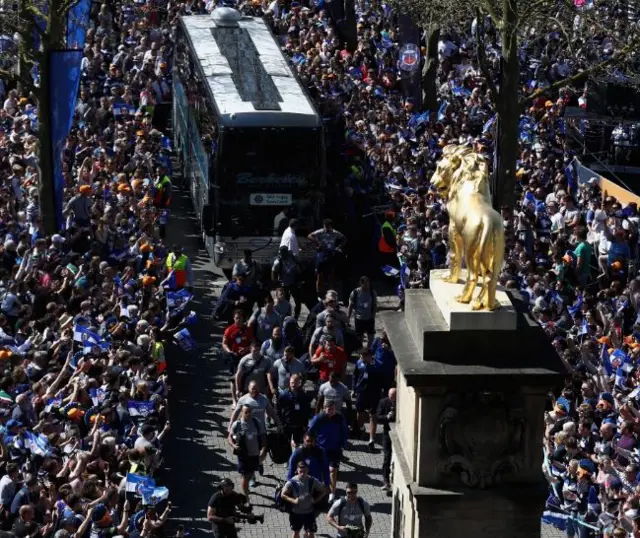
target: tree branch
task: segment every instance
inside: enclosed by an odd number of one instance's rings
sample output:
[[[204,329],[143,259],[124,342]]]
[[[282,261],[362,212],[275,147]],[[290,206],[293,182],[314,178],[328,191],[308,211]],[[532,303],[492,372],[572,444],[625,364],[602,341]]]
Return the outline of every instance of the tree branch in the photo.
[[[486,11],[498,29],[502,29],[502,18],[498,14],[498,13],[495,9],[491,4],[490,0],[481,1],[481,0],[477,3],[479,7],[476,7],[476,13],[481,9]],[[478,17],[478,23],[481,21]]]
[[[37,19],[41,19],[46,22],[48,21],[48,16],[46,15],[40,10],[31,3],[24,6],[25,12],[30,13],[37,20],[34,20],[31,26],[35,27],[38,32],[42,35],[43,33],[38,24]]]
[[[566,86],[570,86],[584,78],[618,61],[627,54],[636,48],[638,44],[638,40],[633,40],[631,43],[624,47],[610,58],[581,71],[572,76],[563,79],[554,83],[548,87],[539,89],[520,100],[520,104],[523,108],[529,103],[541,96],[547,93],[552,93]]]
[[[475,32],[478,64],[482,73],[491,92],[494,103],[497,103],[498,95],[498,91],[487,65],[486,56],[485,45],[484,41],[481,37],[480,29],[483,24],[483,17],[482,19],[480,9],[476,8],[476,27]]]
[[[66,0],[68,1],[62,3],[60,10],[59,10],[62,16],[66,16],[70,9],[76,5],[79,1],[80,0]]]

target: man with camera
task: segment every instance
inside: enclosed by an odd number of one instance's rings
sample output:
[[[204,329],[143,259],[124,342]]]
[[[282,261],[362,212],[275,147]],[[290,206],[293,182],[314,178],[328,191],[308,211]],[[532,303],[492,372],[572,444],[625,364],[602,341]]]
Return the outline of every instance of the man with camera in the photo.
[[[214,538],[237,538],[238,534],[235,524],[239,519],[245,519],[250,523],[257,521],[262,521],[263,516],[255,516],[246,508],[243,509],[247,502],[247,497],[234,491],[234,483],[226,477],[220,484],[218,489],[209,500],[207,511],[207,518],[211,523]]]
[[[300,530],[304,528],[305,534],[305,538],[313,538],[317,530],[316,515],[316,508],[318,504],[327,494],[327,490],[320,481],[309,475],[309,469],[307,464],[303,459],[297,463],[297,475],[287,482],[284,487],[282,493],[282,499],[292,505],[289,517],[291,530],[293,531],[292,538],[299,538],[300,534]]]

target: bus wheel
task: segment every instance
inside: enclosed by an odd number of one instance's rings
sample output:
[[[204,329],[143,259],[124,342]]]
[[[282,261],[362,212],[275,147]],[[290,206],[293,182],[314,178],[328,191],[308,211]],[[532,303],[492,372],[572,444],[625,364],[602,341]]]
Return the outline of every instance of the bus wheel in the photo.
[[[232,277],[232,270],[230,269],[224,269],[222,270],[224,275],[227,279],[227,280],[231,281]]]

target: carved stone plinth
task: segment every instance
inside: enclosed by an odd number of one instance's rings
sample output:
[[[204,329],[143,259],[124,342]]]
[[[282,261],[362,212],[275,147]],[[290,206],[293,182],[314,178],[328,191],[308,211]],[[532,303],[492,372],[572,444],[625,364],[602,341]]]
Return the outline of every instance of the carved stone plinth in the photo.
[[[510,296],[517,325],[513,330],[453,330],[446,321],[431,292],[427,290],[407,290],[404,313],[383,313],[383,321],[398,361],[397,421],[393,432],[394,498],[393,517],[394,537],[444,537],[473,536],[479,538],[502,536],[539,538],[545,486],[541,468],[541,446],[544,425],[543,418],[548,391],[562,385],[566,370],[544,333],[528,313],[518,296]]]
[[[496,311],[472,311],[472,303],[464,304],[457,301],[456,297],[462,293],[464,286],[464,280],[457,284],[451,284],[442,279],[449,274],[449,270],[432,270],[430,274],[430,292],[444,319],[451,331],[492,331],[496,330],[509,331],[515,330],[517,325],[517,314],[506,292],[499,287],[496,292],[496,302],[501,305]],[[477,285],[477,290],[474,294],[479,292],[481,286]]]

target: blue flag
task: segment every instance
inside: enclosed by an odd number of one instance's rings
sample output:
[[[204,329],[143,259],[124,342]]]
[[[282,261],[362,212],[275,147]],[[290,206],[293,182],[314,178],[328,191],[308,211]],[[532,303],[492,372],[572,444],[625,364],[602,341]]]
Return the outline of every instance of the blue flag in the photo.
[[[141,496],[141,488],[155,488],[155,481],[150,477],[139,475],[132,473],[127,473],[126,480],[126,484],[125,488],[127,493],[132,493]]]
[[[448,104],[446,101],[443,101],[438,111],[438,121],[443,121],[446,117],[446,112]]]
[[[165,500],[168,500],[169,494],[168,488],[164,487],[158,487],[152,488],[144,487],[141,492],[142,496],[143,504],[152,506],[157,504]]]
[[[606,343],[602,345],[600,359],[601,364],[605,372],[608,376],[612,375],[613,369],[610,358],[610,355],[608,351],[608,346]]]
[[[45,457],[50,455],[51,451],[49,442],[47,437],[41,434],[38,434],[28,431],[24,433],[25,445],[34,455]]]
[[[176,292],[167,292],[166,296],[167,306],[168,311],[170,316],[174,316],[183,312],[189,302],[194,295],[185,289],[181,290]]]
[[[94,406],[98,406],[100,404],[104,402],[106,396],[106,392],[101,388],[89,388],[89,394],[92,400]]]
[[[43,81],[49,85],[48,91],[50,95],[51,109],[50,123],[51,127],[51,140],[53,152],[54,195],[56,210],[56,217],[58,228],[62,228],[64,221],[62,213],[64,198],[64,191],[65,181],[62,170],[62,153],[65,141],[70,131],[75,111],[76,99],[79,89],[81,74],[80,68],[83,55],[82,49],[76,50],[50,51],[50,67],[52,75],[49,81]]]
[[[487,134],[491,129],[495,123],[497,118],[497,114],[495,114],[484,124],[483,129],[483,134]]]
[[[129,400],[127,404],[127,408],[131,417],[137,419],[143,419],[147,417],[153,413],[154,409],[154,403],[150,401],[139,401]]]
[[[189,329],[184,328],[174,335],[174,339],[182,350],[187,351],[193,351],[196,347],[196,343],[188,330]]]
[[[399,269],[393,267],[389,265],[386,265],[381,268],[384,274],[389,277],[395,277],[399,276],[400,272]]]
[[[568,311],[571,316],[575,318],[575,314],[581,310],[583,303],[583,299],[582,294],[578,294],[576,302],[571,306],[568,307]]]
[[[82,343],[83,349],[83,353],[86,354],[91,353],[96,347],[103,351],[110,347],[110,343],[104,340],[97,334],[86,327],[77,325],[74,328],[74,341],[78,341]]]

